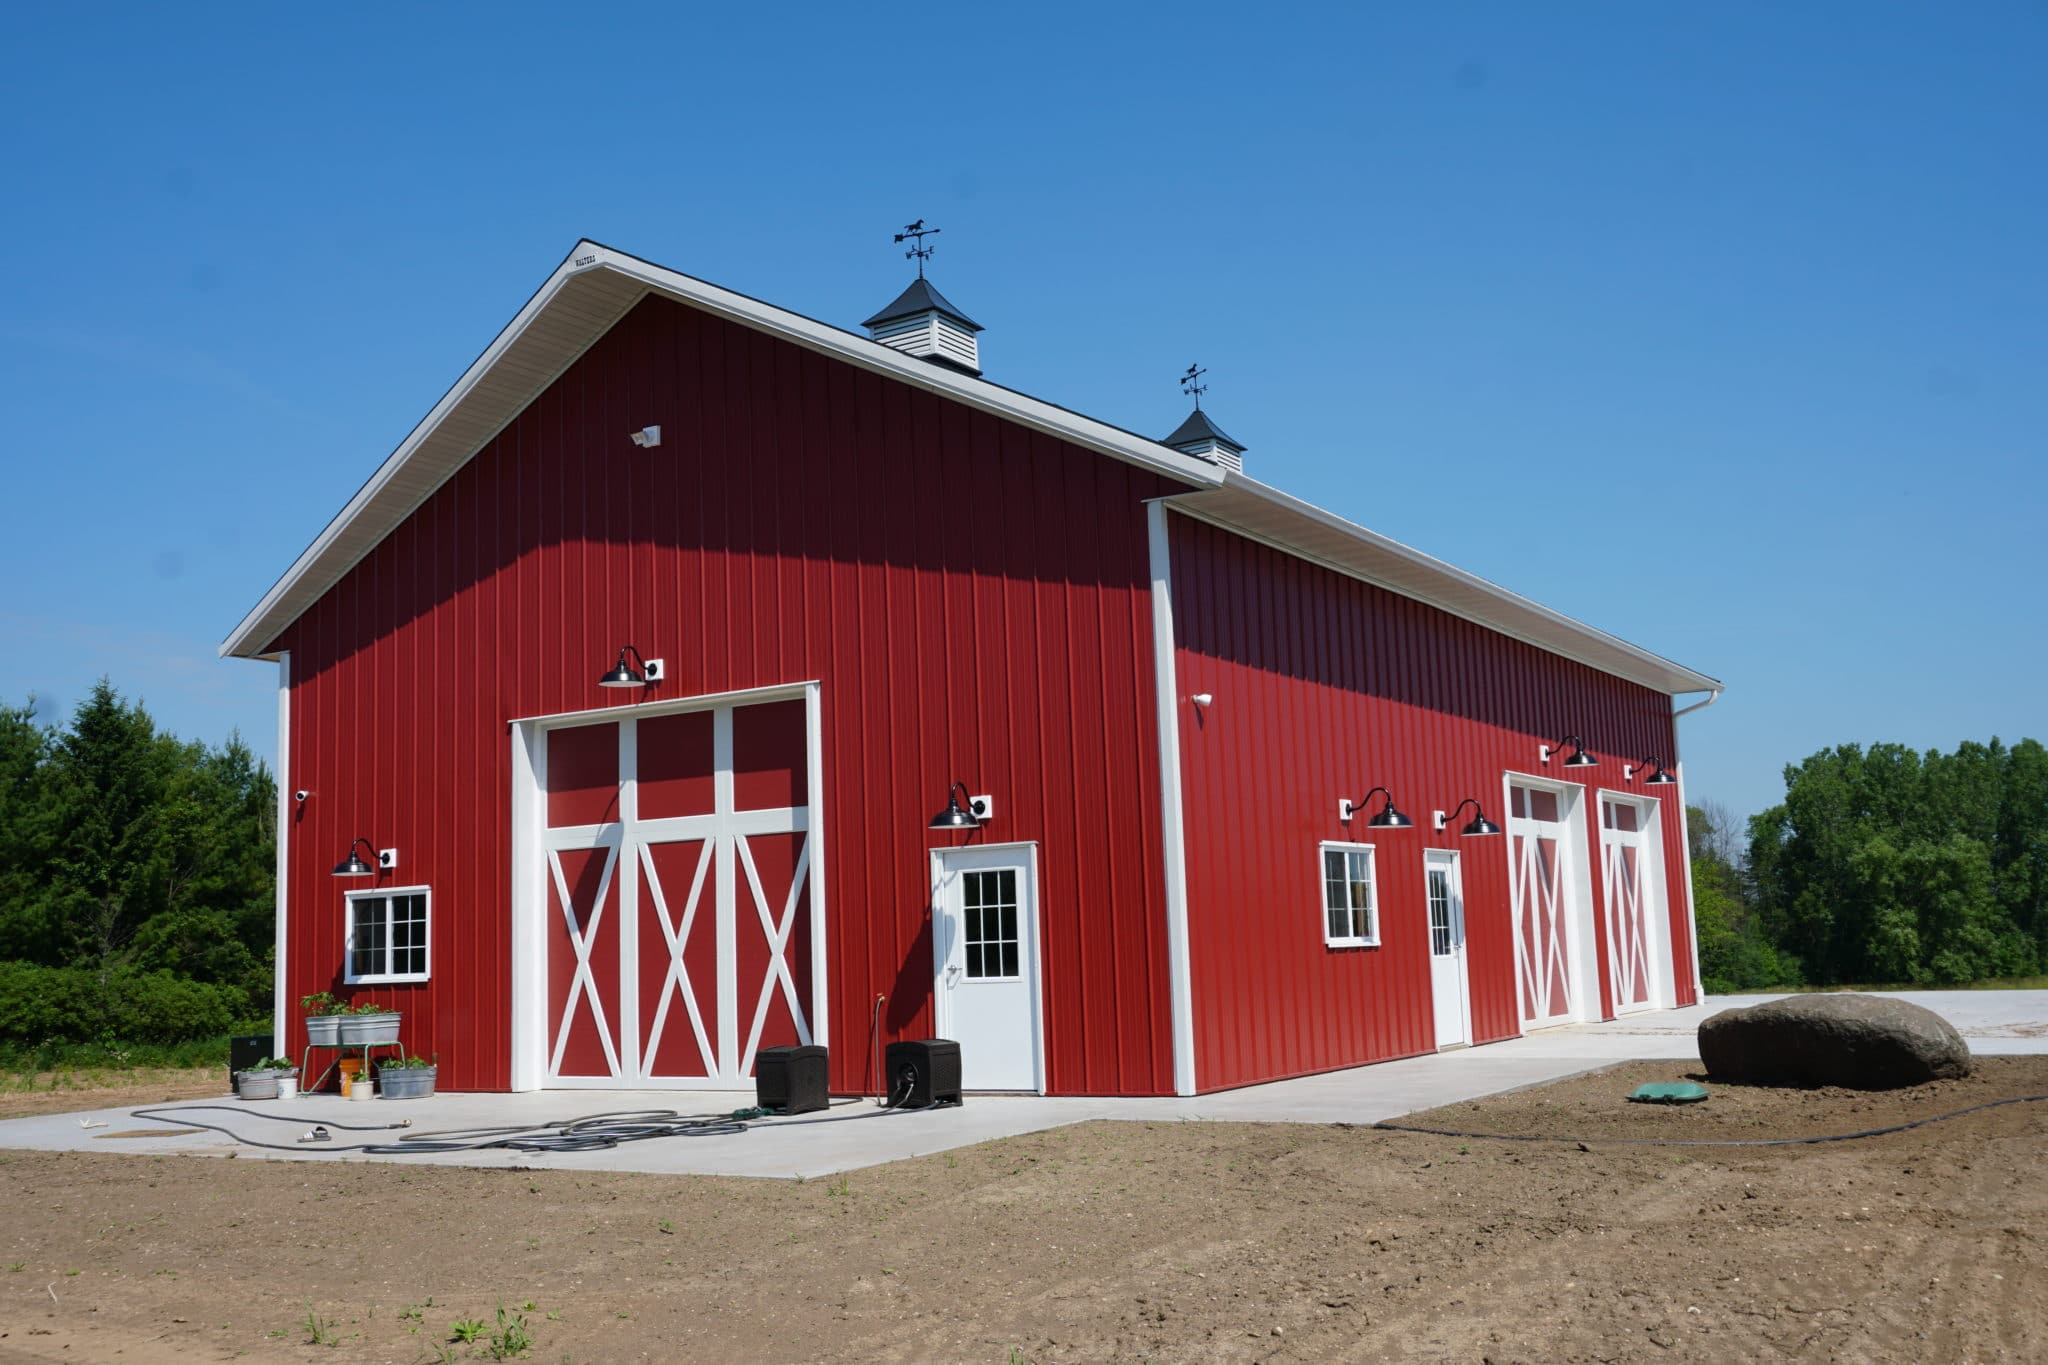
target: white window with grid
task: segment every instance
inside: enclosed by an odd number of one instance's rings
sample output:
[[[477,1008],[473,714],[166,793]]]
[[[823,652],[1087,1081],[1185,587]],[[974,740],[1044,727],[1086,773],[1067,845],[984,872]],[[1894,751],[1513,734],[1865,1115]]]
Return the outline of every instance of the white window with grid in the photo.
[[[1325,944],[1334,947],[1377,946],[1379,940],[1373,845],[1326,843],[1320,845],[1323,925]]]
[[[426,981],[429,977],[429,887],[413,887],[352,893],[347,896],[346,957],[345,983],[364,984]]]

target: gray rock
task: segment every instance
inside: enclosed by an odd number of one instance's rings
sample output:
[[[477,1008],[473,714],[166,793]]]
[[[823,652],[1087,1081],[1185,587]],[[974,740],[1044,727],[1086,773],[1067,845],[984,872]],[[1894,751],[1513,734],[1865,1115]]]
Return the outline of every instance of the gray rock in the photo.
[[[1793,997],[1714,1015],[1699,1026],[1698,1039],[1702,1060],[1711,1079],[1727,1082],[1810,1087],[1835,1086],[1869,1090],[1893,1089],[1968,1075],[1973,1062],[1967,1043],[1954,1027],[1934,1012],[1900,999],[1862,994],[1819,994]]]

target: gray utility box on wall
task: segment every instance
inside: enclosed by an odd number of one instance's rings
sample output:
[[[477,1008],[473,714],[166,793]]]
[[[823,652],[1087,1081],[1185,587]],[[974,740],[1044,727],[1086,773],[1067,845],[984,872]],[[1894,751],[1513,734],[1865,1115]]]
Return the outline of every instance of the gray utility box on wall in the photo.
[[[828,1050],[821,1045],[762,1047],[756,1054],[755,1075],[758,1107],[783,1114],[798,1114],[823,1110],[828,1107]]]

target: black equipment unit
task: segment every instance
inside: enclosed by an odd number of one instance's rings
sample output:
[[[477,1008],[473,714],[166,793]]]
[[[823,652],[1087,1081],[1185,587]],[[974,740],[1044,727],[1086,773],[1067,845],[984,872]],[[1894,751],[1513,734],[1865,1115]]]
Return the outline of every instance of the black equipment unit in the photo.
[[[758,1107],[783,1114],[798,1114],[823,1110],[828,1107],[828,1050],[822,1045],[764,1047],[757,1050],[755,1074]]]
[[[937,1104],[962,1104],[960,1046],[955,1040],[935,1039],[892,1042],[886,1048],[885,1063],[890,1107],[919,1108]]]
[[[274,1040],[272,1034],[263,1034],[234,1036],[230,1038],[229,1077],[229,1088],[234,1090],[236,1072],[255,1068],[260,1062],[270,1059],[273,1055]]]

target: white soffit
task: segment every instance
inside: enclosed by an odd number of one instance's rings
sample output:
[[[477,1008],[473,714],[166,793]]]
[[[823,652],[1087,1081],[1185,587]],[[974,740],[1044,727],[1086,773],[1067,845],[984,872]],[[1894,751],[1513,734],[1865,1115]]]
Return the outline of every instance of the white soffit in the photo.
[[[1720,682],[1562,614],[1479,577],[1233,471],[1220,489],[1193,492],[1166,499],[1179,511],[1422,602],[1547,651],[1668,694],[1723,690]]]

